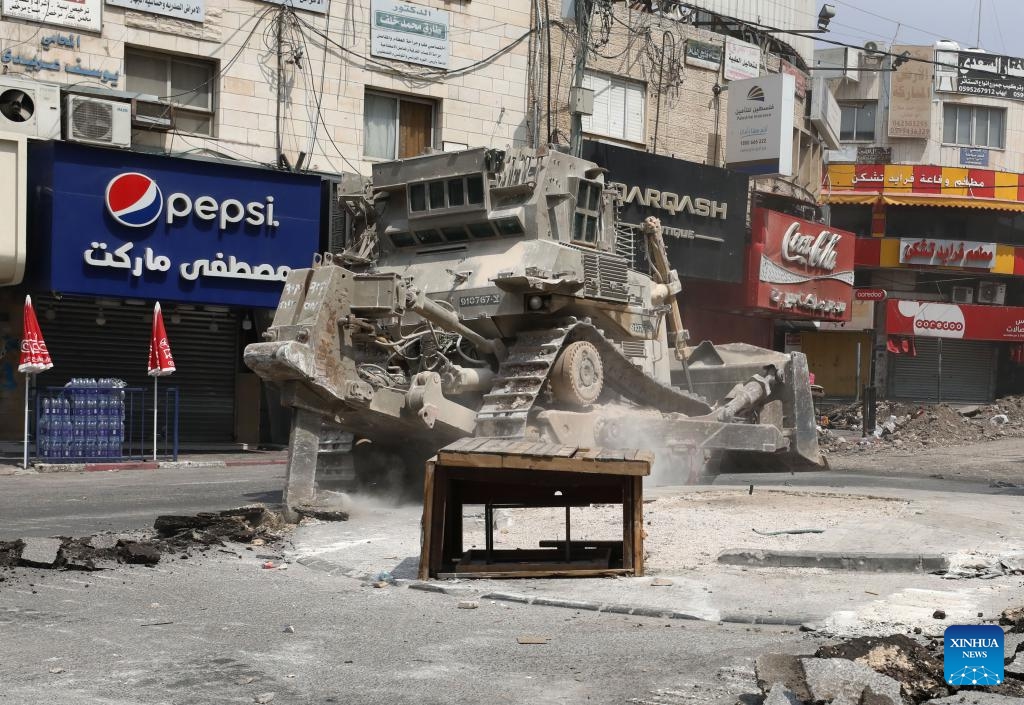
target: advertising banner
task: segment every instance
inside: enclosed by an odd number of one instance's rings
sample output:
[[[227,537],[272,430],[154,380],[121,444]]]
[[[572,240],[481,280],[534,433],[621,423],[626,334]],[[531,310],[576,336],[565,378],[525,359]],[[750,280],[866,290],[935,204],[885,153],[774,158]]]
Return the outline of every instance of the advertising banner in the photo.
[[[759,47],[727,35],[724,45],[724,51],[725,57],[723,75],[724,79],[729,81],[755,78],[760,75],[760,66],[761,52]]]
[[[777,74],[761,78],[735,81],[729,87],[726,160],[728,168],[750,174],[787,176],[792,174],[794,113],[795,105],[795,78],[788,74]]]
[[[449,12],[395,0],[373,0],[371,11],[371,55],[398,60],[405,62],[447,69],[449,61]]]
[[[707,43],[692,39],[688,39],[686,43],[685,64],[718,71],[722,63],[723,49],[721,45]]]
[[[920,60],[907,62],[891,74],[891,94],[888,121],[888,137],[927,139],[930,133],[930,123],[933,71],[933,51],[932,47],[893,45],[889,52],[897,55],[907,52],[910,58]]]
[[[956,93],[1017,100],[1024,100],[1024,59],[982,52],[961,51],[955,52],[957,68],[952,85],[940,84],[939,90],[950,88]]]
[[[1024,307],[1015,307],[956,304],[889,299],[887,304],[886,333],[893,335],[916,336],[972,340],[1009,341],[1017,342],[1024,341]]]
[[[226,164],[85,147],[69,143],[43,143],[30,148],[30,185],[36,199],[30,212],[32,231],[45,255],[37,286],[60,293],[275,308],[290,268],[309,266],[319,246],[320,178]]]
[[[45,24],[55,25],[97,32],[102,30],[102,0],[1,0],[0,5],[0,15],[6,18],[17,18]]]
[[[851,304],[853,300],[855,234],[761,208],[753,208],[752,213],[752,240],[749,265],[751,282],[748,288],[750,306],[806,318],[835,321],[851,321]]]
[[[107,5],[117,6],[141,12],[145,12],[200,23],[205,21],[205,0],[106,0]]]

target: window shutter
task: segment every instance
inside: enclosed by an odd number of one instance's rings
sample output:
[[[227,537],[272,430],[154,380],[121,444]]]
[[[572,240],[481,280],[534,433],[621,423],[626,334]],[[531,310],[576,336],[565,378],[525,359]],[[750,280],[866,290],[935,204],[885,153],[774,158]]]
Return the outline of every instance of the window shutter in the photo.
[[[609,92],[609,106],[608,111],[609,117],[607,135],[617,138],[625,138],[626,87],[622,82],[616,81],[611,84]]]
[[[609,133],[609,112],[611,85],[607,78],[594,74],[589,74],[585,76],[584,86],[591,88],[594,92],[594,107],[592,116],[584,116],[583,121],[584,130],[596,133],[605,134]]]
[[[644,112],[645,86],[641,84],[626,84],[625,122],[625,131],[624,138],[631,141],[638,142],[644,142]]]

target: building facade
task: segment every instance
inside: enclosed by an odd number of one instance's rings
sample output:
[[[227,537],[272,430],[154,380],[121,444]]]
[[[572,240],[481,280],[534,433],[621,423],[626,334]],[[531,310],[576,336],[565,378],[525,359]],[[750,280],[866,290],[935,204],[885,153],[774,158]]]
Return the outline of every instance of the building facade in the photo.
[[[887,46],[874,42],[864,50],[825,50],[815,61],[829,76],[842,111],[841,149],[831,151],[821,200],[829,206],[832,224],[857,233],[856,282],[872,314],[863,316],[855,335],[872,350],[875,386],[890,397],[923,401],[975,402],[989,400],[1000,394],[1020,391],[1024,310],[1022,212],[1024,208],[1024,85],[1021,59],[962,49],[949,41],[930,46]]]

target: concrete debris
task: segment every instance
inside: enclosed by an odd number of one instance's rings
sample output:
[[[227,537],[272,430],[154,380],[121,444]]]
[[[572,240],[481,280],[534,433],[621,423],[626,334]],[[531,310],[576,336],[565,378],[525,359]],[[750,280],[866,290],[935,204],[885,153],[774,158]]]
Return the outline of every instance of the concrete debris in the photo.
[[[931,447],[943,447],[1006,437],[1024,437],[1024,395],[1000,398],[996,403],[988,405],[954,406],[946,404],[924,405],[881,400],[876,406],[877,428],[868,429],[868,438],[862,438],[863,413],[861,403],[855,403],[824,410],[819,438],[820,443],[826,452],[848,454],[867,452],[884,452],[895,446],[908,452]]]
[[[286,633],[291,634],[295,633],[295,629],[293,625],[288,625],[284,627],[283,632]]]
[[[804,702],[791,691],[786,688],[782,683],[774,683],[769,691],[762,705],[804,705]]]
[[[673,586],[673,580],[666,578],[654,578],[649,585],[654,586]]]
[[[935,610],[932,615],[934,619],[942,620],[946,618],[946,614],[945,611],[940,609],[941,610]]]
[[[805,675],[807,686],[813,700],[830,702],[834,705],[859,705],[867,690],[870,689],[872,701],[878,705],[902,705],[901,684],[893,679],[875,672],[866,665],[843,659],[830,659],[806,658],[801,660]]]
[[[120,541],[118,544],[119,554],[125,562],[130,564],[153,565],[159,562],[161,555],[161,549],[158,545],[148,542]]]
[[[866,666],[879,673],[901,683],[904,696],[916,703],[932,698],[945,696],[950,692],[944,681],[943,663],[939,657],[918,642],[904,635],[893,635],[884,637],[861,637],[819,648],[815,655],[819,658],[837,658],[850,660]]]
[[[178,541],[186,543],[204,543],[210,545],[220,545],[224,541],[249,542],[256,538],[266,538],[262,535],[280,528],[283,524],[280,515],[267,509],[260,504],[214,513],[199,513],[193,516],[164,515],[157,517],[154,527],[160,536],[171,542]]]
[[[87,538],[86,540],[90,548],[97,550],[112,550],[117,546],[118,540],[118,536],[111,534],[97,534]]]
[[[1018,655],[1013,661],[1005,665],[1004,670],[1007,678],[1014,678],[1018,680],[1024,680],[1024,656]]]
[[[1020,607],[1005,609],[1001,614],[999,620],[1000,625],[1012,627],[1011,631],[1019,633],[1024,631],[1024,606]]]
[[[801,661],[801,657],[788,654],[762,654],[755,659],[755,674],[758,686],[763,692],[767,692],[776,685],[780,683],[797,698],[802,701],[811,700],[811,694],[807,687],[804,670]]]
[[[19,540],[12,541],[0,541],[0,567],[9,567],[17,565],[20,559],[24,545],[23,541]]]
[[[458,609],[477,609],[479,606],[479,602],[475,600],[463,600],[458,602]]]
[[[31,567],[46,568],[52,567],[57,563],[62,542],[60,538],[44,538],[32,537],[22,539],[23,546],[20,558],[20,565]]]
[[[256,703],[259,705],[264,705],[273,701],[277,693],[271,692],[267,692],[255,696],[254,701]]]
[[[63,673],[65,669],[61,667],[55,667],[57,666],[53,667],[49,667],[48,672],[51,674],[58,674]]]
[[[1018,697],[1007,696],[1003,695],[976,691],[969,691],[950,696],[928,701],[925,705],[1020,705],[1021,701]]]

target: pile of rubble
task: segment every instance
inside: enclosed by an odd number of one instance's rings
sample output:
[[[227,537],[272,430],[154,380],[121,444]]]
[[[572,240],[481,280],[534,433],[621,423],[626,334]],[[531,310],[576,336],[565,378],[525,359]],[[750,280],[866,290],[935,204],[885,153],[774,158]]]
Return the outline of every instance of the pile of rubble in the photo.
[[[896,448],[910,452],[927,448],[961,445],[1006,437],[1024,437],[1024,396],[1003,397],[990,405],[913,404],[891,401],[879,401],[876,407],[876,428],[868,430],[868,438],[862,439],[863,416],[861,404],[857,403],[824,410],[820,416],[819,442],[825,451],[831,453],[847,453],[887,451]]]
[[[758,686],[764,695],[763,705],[970,705],[1008,705],[1021,702],[1024,697],[1024,636],[1024,607],[1003,612],[1000,622],[1006,632],[1006,679],[1002,684],[984,689],[958,688],[947,684],[944,677],[941,641],[933,640],[922,643],[908,636],[862,637],[819,648],[814,655],[765,654],[757,658],[755,666]]]
[[[202,513],[192,516],[161,516],[156,519],[153,532],[136,535],[122,534],[99,534],[82,538],[59,537],[47,538],[26,538],[0,543],[0,568],[24,567],[90,571],[102,569],[119,563],[128,564],[156,565],[164,554],[187,557],[190,552],[203,552],[228,541],[260,545],[279,540],[284,525],[280,515],[259,504],[215,513]]]

